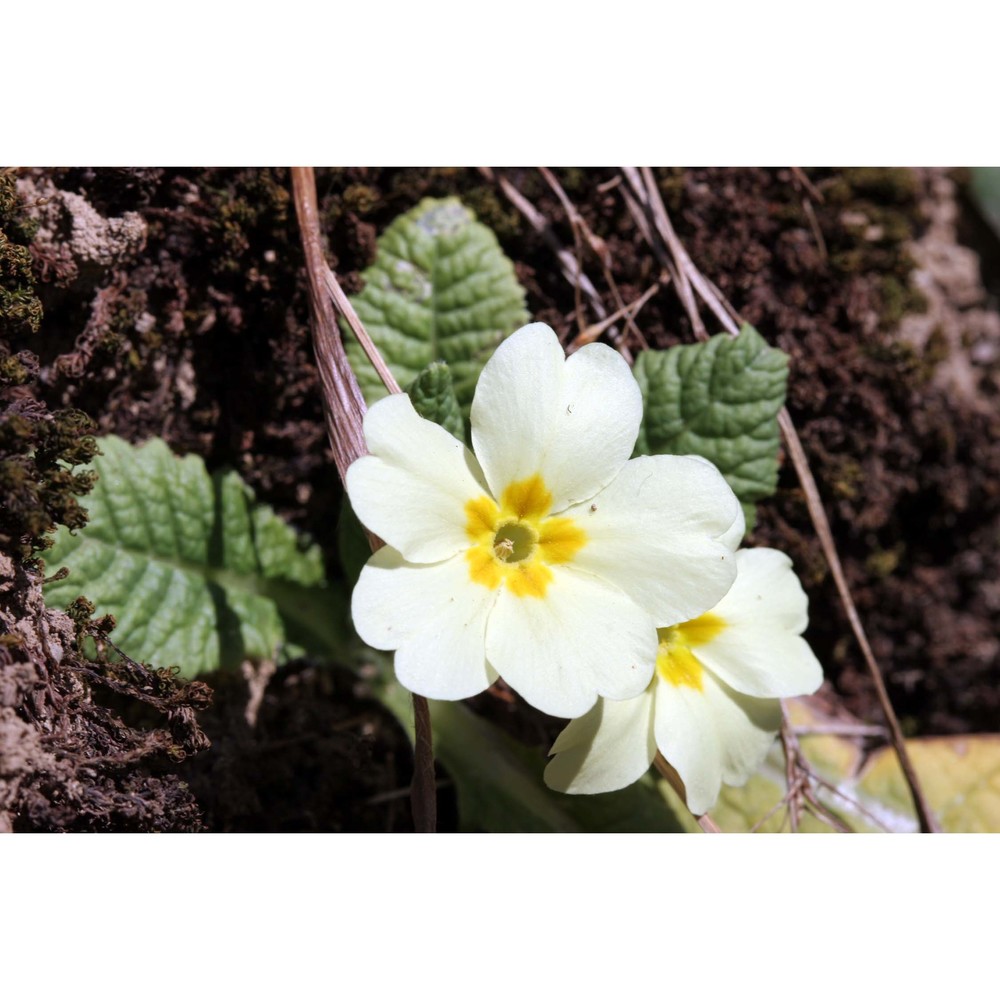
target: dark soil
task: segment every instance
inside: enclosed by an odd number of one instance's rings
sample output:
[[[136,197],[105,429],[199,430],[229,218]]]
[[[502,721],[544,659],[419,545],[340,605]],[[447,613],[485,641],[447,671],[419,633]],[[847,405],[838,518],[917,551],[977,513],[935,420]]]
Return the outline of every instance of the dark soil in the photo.
[[[961,297],[942,284],[941,304],[914,277],[914,247],[934,236],[935,211],[954,202],[951,180],[942,173],[889,170],[786,171],[700,169],[657,173],[665,202],[693,259],[765,338],[791,355],[788,403],[822,492],[846,570],[896,706],[909,733],[996,731],[999,718],[1000,476],[999,352],[981,349],[980,315],[996,311],[981,283]],[[31,350],[40,363],[30,396],[53,411],[69,406],[84,411],[100,428],[134,441],[161,435],[179,452],[198,452],[214,467],[233,466],[278,512],[322,543],[332,576],[340,573],[335,526],[342,493],[327,447],[310,340],[302,258],[286,172],[280,170],[21,170],[22,205],[5,216],[8,240],[31,245],[30,269],[18,258],[0,276],[20,297],[0,319],[0,355]],[[403,830],[411,827],[405,793],[411,766],[407,738],[384,709],[362,697],[349,673],[300,662],[282,669],[267,685],[253,726],[247,720],[248,687],[243,678],[209,678],[215,705],[197,718],[212,747],[171,766],[165,780],[184,782],[190,796],[176,827],[218,830]],[[458,194],[497,235],[528,293],[528,309],[569,341],[579,330],[574,290],[559,273],[550,248],[506,201],[496,184],[475,171],[332,169],[316,174],[332,262],[350,292],[361,287],[359,272],[373,260],[376,234],[423,196]],[[752,542],[782,548],[792,556],[812,601],[810,640],[847,707],[864,719],[879,720],[877,705],[817,544],[793,470],[784,466],[776,498],[762,505]],[[612,170],[557,171],[567,193],[609,253],[614,281],[626,303],[640,296],[660,274],[626,210]],[[691,341],[688,320],[669,287],[646,304],[637,323],[650,347]],[[550,221],[563,246],[574,247],[574,236],[559,203],[536,170],[505,172]],[[485,694],[473,705],[533,743],[544,743],[545,724],[512,699]],[[70,254],[56,191],[83,197],[94,210],[88,239]],[[939,306],[950,311],[922,340],[901,335],[904,318],[931,314]],[[585,248],[582,261],[611,311],[616,308],[596,256]],[[996,261],[999,252],[989,233],[963,221],[961,232]],[[941,377],[956,358],[973,366],[962,393]],[[43,812],[22,813],[18,828],[65,829]],[[145,757],[123,771],[130,781],[154,780],[153,765]],[[945,236],[933,245],[939,258],[966,251]],[[24,200],[40,223],[37,235],[23,229]],[[454,825],[453,806],[444,794],[443,826]],[[644,345],[624,330],[624,345],[634,353]],[[118,811],[106,823],[127,827]]]

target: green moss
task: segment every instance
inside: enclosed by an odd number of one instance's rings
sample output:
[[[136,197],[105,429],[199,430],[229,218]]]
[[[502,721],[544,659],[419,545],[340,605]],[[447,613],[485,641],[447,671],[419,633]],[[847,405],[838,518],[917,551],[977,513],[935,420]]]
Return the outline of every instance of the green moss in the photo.
[[[0,388],[8,386],[23,385],[32,377],[32,371],[27,358],[23,355],[14,355],[12,356],[0,357]]]
[[[877,549],[868,556],[864,565],[869,575],[877,579],[883,579],[893,574],[898,567],[905,550],[905,545],[901,542],[889,549]]]
[[[33,240],[38,228],[38,223],[24,212],[24,206],[16,188],[16,173],[12,168],[0,170],[0,224],[11,241],[27,246]]]
[[[573,194],[587,191],[589,183],[588,171],[581,168],[572,167],[560,170],[560,183],[564,190],[569,194]]]
[[[0,357],[0,401],[5,404],[0,413],[0,495],[5,499],[0,508],[0,547],[26,561],[49,546],[48,534],[60,523],[76,530],[85,524],[88,516],[77,500],[92,488],[95,478],[93,472],[74,472],[72,468],[88,463],[96,453],[95,427],[90,419],[79,410],[63,409],[50,414],[37,404],[25,406],[22,399],[6,400],[10,386],[28,382],[38,367],[33,355],[23,352],[19,355]]]
[[[950,349],[947,338],[941,328],[937,325],[931,333],[924,347],[922,360],[927,366],[936,367],[950,356]]]
[[[864,477],[864,473],[860,464],[854,460],[846,457],[842,457],[830,463],[834,466],[833,471],[832,489],[835,495],[843,499],[852,500],[858,497]]]
[[[866,268],[866,259],[863,249],[858,247],[850,247],[852,248],[832,253],[829,258],[831,266],[834,270],[846,275],[862,273]]]
[[[512,239],[521,234],[524,225],[521,215],[510,203],[498,196],[496,189],[485,184],[462,193],[461,199],[474,213],[479,221],[492,230],[500,242]]]
[[[32,269],[32,258],[28,245],[37,230],[37,225],[26,216],[15,186],[15,176],[12,170],[0,171],[0,333],[38,332],[42,316],[42,305],[35,292],[35,281]]]
[[[825,201],[816,207],[827,243],[831,270],[844,276],[867,275],[877,282],[879,325],[881,330],[893,330],[905,315],[926,311],[927,303],[921,292],[913,286],[911,278],[914,265],[906,244],[920,236],[919,183],[912,170],[897,168],[848,168],[818,180]]]
[[[361,184],[351,184],[345,190],[342,197],[342,202],[345,209],[352,211],[361,216],[366,216],[376,209],[380,202],[381,198],[377,189]]]
[[[96,610],[95,605],[84,596],[80,596],[71,602],[65,609],[67,616],[73,621],[76,638],[78,648],[83,646],[91,631],[91,620]]]
[[[907,280],[903,280],[895,274],[889,274],[883,280],[881,286],[882,307],[880,311],[880,319],[885,328],[894,328],[906,314],[926,312],[927,301],[924,295]]]
[[[914,172],[905,168],[876,168],[862,167],[849,169],[843,172],[857,194],[881,203],[889,202],[903,206],[911,205],[916,199],[918,194],[918,185]]]
[[[656,181],[667,210],[673,213],[679,212],[683,204],[685,181],[683,168],[659,168],[655,171]]]
[[[223,187],[208,189],[209,201],[214,203],[212,239],[222,243],[223,253],[213,256],[212,267],[218,273],[229,275],[246,274],[258,263],[250,258],[251,247],[262,243],[273,247],[285,244],[287,236],[291,198],[283,171],[271,169],[249,169],[238,172],[233,183]]]
[[[869,200],[876,204],[892,204],[900,206],[909,206],[917,199],[918,187],[914,174],[906,168],[884,168],[862,167],[841,169],[831,180],[824,182],[822,190],[827,204],[854,207],[861,201]]]

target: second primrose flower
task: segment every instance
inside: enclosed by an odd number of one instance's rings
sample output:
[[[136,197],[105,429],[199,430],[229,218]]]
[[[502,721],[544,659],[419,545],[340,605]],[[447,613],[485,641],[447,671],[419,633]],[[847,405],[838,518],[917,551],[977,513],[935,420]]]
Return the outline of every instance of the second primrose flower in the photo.
[[[373,404],[363,423],[369,454],[348,470],[347,489],[358,519],[388,543],[367,562],[352,597],[352,614],[360,638],[377,649],[394,650],[397,677],[409,690],[434,699],[461,699],[481,692],[500,676],[538,710],[573,719],[586,713],[600,697],[625,700],[641,694],[652,680],[660,630],[692,619],[715,606],[734,582],[736,561],[725,537],[741,517],[739,502],[719,472],[708,463],[679,455],[630,458],[643,414],[639,389],[626,362],[606,345],[588,345],[567,359],[552,329],[538,322],[522,328],[501,344],[481,373],[471,412],[473,453],[440,427],[418,416],[407,395],[395,395]]]
[[[715,805],[723,783],[741,787],[761,765],[781,725],[780,699],[814,693],[822,682],[822,668],[802,634],[808,623],[808,601],[787,556],[773,549],[762,548],[737,551],[738,576],[732,588],[714,609],[689,621],[661,631],[656,674],[643,695],[629,701],[603,701],[564,728],[549,753],[555,755],[544,772],[547,786],[567,793],[597,793],[617,790],[641,778],[659,750],[683,780],[688,807],[699,816]]]

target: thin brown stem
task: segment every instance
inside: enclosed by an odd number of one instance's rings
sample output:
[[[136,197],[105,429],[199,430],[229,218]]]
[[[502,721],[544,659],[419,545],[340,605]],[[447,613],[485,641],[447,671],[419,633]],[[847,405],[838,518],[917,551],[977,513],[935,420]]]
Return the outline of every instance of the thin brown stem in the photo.
[[[703,832],[710,833],[723,833],[721,829],[707,813],[696,817],[698,823]]]
[[[293,192],[306,261],[312,317],[313,344],[323,392],[323,404],[328,435],[340,478],[344,482],[349,465],[367,452],[362,428],[365,406],[357,381],[347,359],[337,321],[338,314],[344,317],[390,392],[400,392],[399,387],[364,328],[324,256],[314,172],[310,167],[291,168]],[[414,751],[415,760],[411,799],[415,828],[419,832],[434,832],[436,828],[436,797],[429,707],[424,697],[413,694],[415,729]],[[370,546],[374,552],[385,543],[368,532]]]
[[[791,831],[798,832],[803,810],[840,832],[855,832],[817,797],[813,783],[826,787],[828,783],[817,774],[803,754],[797,733],[792,726],[788,715],[786,703],[781,701],[782,721],[780,736],[786,763],[786,793],[782,802],[787,804]]]
[[[545,217],[535,207],[505,176],[484,169],[484,176],[498,184],[503,193],[517,210],[523,215],[529,224],[549,245],[557,257],[564,277],[572,285],[578,283],[600,319],[608,314],[596,290],[586,274],[579,270],[575,258],[562,246]]]
[[[559,199],[570,222],[573,233],[577,276],[582,273],[582,242],[588,231],[579,213],[566,194],[552,172],[545,167],[539,167],[539,171]],[[579,279],[574,284],[575,309],[579,333],[572,343],[575,343],[587,328],[584,319],[581,297],[581,291]],[[593,250],[593,243],[589,244]]]
[[[795,738],[786,715],[783,715],[780,736],[785,758],[788,814],[791,832],[796,833],[799,827],[801,804],[799,796],[800,793],[796,765],[796,755],[793,751],[792,745]]]
[[[912,795],[922,832],[940,832],[941,828],[927,801],[907,750],[903,734],[855,604],[835,545],[829,521],[802,445],[787,408],[783,408],[778,417],[788,451],[800,481],[814,526],[850,624],[876,689],[877,697],[890,732],[890,737]]]
[[[414,713],[415,732],[414,743],[414,773],[411,790],[411,804],[416,832],[434,833],[436,829],[436,780],[434,766],[431,719],[428,701],[424,697],[414,694],[412,698]]]
[[[666,242],[674,261],[677,277],[677,287],[679,295],[692,323],[695,336],[703,341],[709,337],[694,299],[690,274],[684,264],[689,261],[686,251],[676,235],[670,222],[651,171],[647,168],[642,168],[641,181],[632,168],[627,168],[626,176],[638,198],[647,208],[660,235]]]
[[[825,240],[811,200],[803,197],[802,202],[803,210],[808,220],[822,260],[825,263],[828,259],[828,252]]]
[[[888,735],[886,727],[877,725],[842,723],[830,723],[795,727],[794,732],[799,737],[807,736],[826,735],[849,737],[870,737],[884,740]]]
[[[338,313],[343,316],[387,390],[391,393],[398,393],[402,390],[360,320],[349,299],[342,289],[333,271],[325,263],[325,283]]]
[[[826,201],[822,193],[812,182],[800,167],[791,167],[790,169],[794,177],[811,198],[821,204]]]
[[[313,343],[322,389],[324,413],[328,435],[339,475],[343,481],[350,463],[367,452],[362,431],[365,403],[344,351],[333,303],[328,292],[326,277],[327,266],[323,252],[314,174],[312,168],[292,168],[293,190],[305,257],[312,314]]]
[[[614,313],[597,323],[591,325],[582,330],[567,347],[567,353],[580,347],[593,342],[613,323],[622,318],[630,319],[637,315],[646,302],[660,289],[659,283],[654,283],[641,297],[630,304],[624,305]]]
[[[617,309],[615,318],[624,317],[625,324],[642,348],[648,349],[648,343],[634,321],[634,314],[627,310],[612,273],[612,258],[605,241],[593,232],[582,215],[571,200],[554,174],[547,167],[539,167],[539,171],[559,200],[572,226],[576,240],[583,239],[590,250],[600,263],[604,277]],[[584,331],[581,326],[581,333],[569,347],[582,346],[578,342]],[[611,326],[610,318],[602,321],[606,326]]]

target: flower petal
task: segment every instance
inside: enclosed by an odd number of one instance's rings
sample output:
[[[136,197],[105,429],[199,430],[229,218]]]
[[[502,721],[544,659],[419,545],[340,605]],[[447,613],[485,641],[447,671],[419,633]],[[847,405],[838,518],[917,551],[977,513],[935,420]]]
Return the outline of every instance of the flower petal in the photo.
[[[364,525],[414,562],[435,562],[449,557],[467,546],[465,503],[485,492],[485,481],[473,454],[443,428],[418,416],[406,394],[395,394],[374,403],[364,418],[365,437],[371,455],[356,460],[347,471],[346,486],[354,511]]]
[[[642,414],[641,392],[625,360],[606,345],[586,345],[567,360],[552,329],[537,322],[520,329],[500,345],[481,373],[471,412],[473,446],[495,497],[511,484],[539,474],[553,497],[553,513],[590,497],[614,478],[633,450]]]
[[[737,552],[746,530],[746,523],[745,512],[741,503],[737,518],[726,532],[719,536],[718,540],[724,544],[733,552]],[[691,454],[684,457],[698,461],[718,471],[717,466],[703,455]]]
[[[746,532],[746,522],[745,513],[741,504],[740,504],[737,518],[726,532],[719,536],[718,541],[734,552],[738,550],[741,542]]]
[[[736,582],[713,611],[726,625],[695,651],[698,658],[721,679],[736,690],[756,698],[782,698],[814,693],[822,682],[822,668],[808,644],[799,634],[806,628],[808,601],[786,555],[776,550],[760,548],[739,551],[736,556],[738,572]]]
[[[542,597],[517,597],[507,588],[502,587],[488,622],[486,640],[487,659],[509,685],[536,708],[551,715],[574,718],[590,710],[599,695],[621,700],[638,696],[650,682],[657,651],[657,638],[652,618],[621,591],[610,584],[564,566],[550,566],[552,577]]]
[[[776,699],[747,697],[718,681],[717,693],[709,696],[718,699],[716,717],[721,728],[722,766],[722,779],[726,785],[739,787],[745,784],[761,767],[773,744],[782,722],[780,701]]]
[[[451,700],[477,695],[496,680],[497,674],[486,661],[485,646],[486,622],[497,592],[471,583],[464,553],[432,566],[407,563],[399,552],[387,545],[374,554],[364,568],[352,595],[352,611],[355,627],[362,640],[377,649],[396,650],[394,662],[397,678],[407,689],[427,697]]]
[[[684,781],[688,806],[695,815],[702,815],[716,803],[723,782],[740,786],[759,768],[773,741],[781,721],[780,704],[777,700],[746,698],[705,672],[701,690],[688,686],[675,686],[662,681],[657,681],[654,727],[658,748]]]
[[[584,716],[571,722],[558,736],[550,752],[555,757],[545,769],[544,780],[549,787],[562,792],[587,794],[614,791],[635,782],[647,771],[656,753],[656,745],[653,729],[654,694],[651,686],[636,698],[620,701],[602,699]]]
[[[721,539],[742,516],[741,506],[723,477],[711,464],[688,457],[660,455],[629,460],[614,481],[591,500],[567,511],[586,533],[587,543],[574,557],[574,565],[616,585],[653,616],[658,628],[689,620],[714,607],[733,583],[737,565],[730,547]]]

